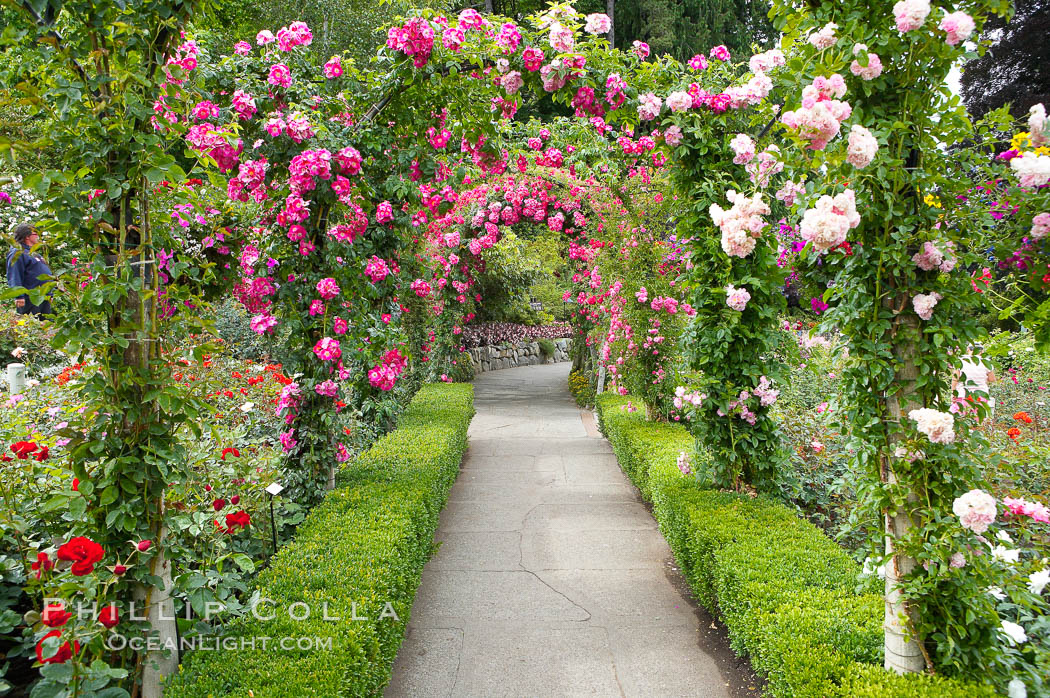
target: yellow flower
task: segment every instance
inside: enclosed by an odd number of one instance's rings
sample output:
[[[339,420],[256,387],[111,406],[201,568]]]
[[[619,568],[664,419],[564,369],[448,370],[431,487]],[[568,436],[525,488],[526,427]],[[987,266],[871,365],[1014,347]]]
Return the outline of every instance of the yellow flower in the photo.
[[[1019,132],[1011,139],[1011,149],[1021,150],[1030,143],[1028,132]]]
[[[942,208],[942,204],[938,197],[931,194],[927,194],[924,198],[924,202],[929,206],[937,208]]]

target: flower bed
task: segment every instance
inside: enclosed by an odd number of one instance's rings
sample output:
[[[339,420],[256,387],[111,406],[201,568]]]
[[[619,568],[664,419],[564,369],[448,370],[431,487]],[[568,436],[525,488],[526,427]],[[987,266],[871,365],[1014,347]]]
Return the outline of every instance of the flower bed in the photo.
[[[693,440],[684,426],[646,422],[642,414],[626,412],[627,398],[604,393],[596,398],[602,431],[611,442],[621,466],[651,504],[661,528],[700,603],[723,618],[735,650],[749,654],[754,669],[767,677],[770,696],[894,696],[994,696],[992,688],[921,675],[898,676],[882,669],[883,601],[874,583],[857,594],[860,567],[817,527],[798,518],[791,510],[771,500],[705,489],[681,473],[675,462],[681,452],[693,453]]]
[[[438,384],[422,388],[400,420],[398,427],[340,473],[336,488],[307,517],[293,542],[280,551],[257,582],[258,595],[273,602],[259,607],[259,616],[275,616],[267,621],[248,615],[226,635],[239,649],[190,652],[165,695],[174,698],[233,695],[304,696],[374,695],[388,682],[423,568],[430,554],[434,530],[467,443],[466,431],[473,413],[471,386]],[[280,638],[308,638],[313,648],[285,650],[275,646]],[[302,621],[303,605],[289,611],[295,603],[305,604],[311,614]],[[240,647],[255,638],[255,649]],[[259,637],[275,644],[263,649]],[[381,618],[385,608],[398,616]]]
[[[558,339],[572,336],[572,326],[568,323],[554,323],[549,325],[531,326],[516,323],[493,322],[489,323],[478,323],[465,326],[462,333],[462,342],[465,347],[470,348],[539,339]]]

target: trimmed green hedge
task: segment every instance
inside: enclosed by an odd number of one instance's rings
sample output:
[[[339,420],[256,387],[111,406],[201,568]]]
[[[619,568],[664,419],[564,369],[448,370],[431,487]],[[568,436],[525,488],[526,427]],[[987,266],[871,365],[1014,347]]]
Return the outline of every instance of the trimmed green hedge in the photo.
[[[754,669],[768,678],[768,695],[791,697],[935,698],[994,696],[993,688],[920,675],[898,676],[882,668],[883,602],[875,579],[862,588],[857,580],[861,567],[819,529],[776,501],[701,488],[693,478],[683,477],[675,464],[679,452],[693,453],[693,439],[682,425],[647,422],[641,412],[629,413],[623,409],[629,398],[606,393],[597,397],[600,427],[611,443],[623,469],[652,505],[655,517],[699,601],[725,621],[734,650],[749,655]]]
[[[337,488],[309,513],[293,541],[279,551],[257,581],[258,595],[276,603],[260,607],[260,616],[275,615],[272,620],[259,620],[250,615],[229,630],[227,642],[241,642],[241,638],[270,638],[268,643],[278,643],[280,638],[321,638],[311,650],[269,648],[241,649],[190,652],[164,694],[171,698],[205,698],[209,696],[247,696],[250,689],[256,698],[361,696],[379,694],[388,681],[425,563],[431,554],[434,530],[467,446],[467,428],[474,413],[472,385],[424,385],[402,416],[396,428],[340,473]],[[313,610],[308,620],[293,620],[288,608],[301,601]],[[400,619],[379,618],[387,601]],[[318,650],[317,645],[331,640],[331,648]],[[324,603],[329,617],[339,617],[339,621],[324,620]],[[355,606],[358,615],[369,620],[351,620]],[[303,606],[291,610],[302,617]]]

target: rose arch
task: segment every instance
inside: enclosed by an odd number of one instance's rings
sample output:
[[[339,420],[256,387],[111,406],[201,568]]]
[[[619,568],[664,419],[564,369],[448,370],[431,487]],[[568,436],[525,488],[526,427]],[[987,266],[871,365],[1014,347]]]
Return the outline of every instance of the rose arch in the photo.
[[[757,496],[774,491],[785,459],[772,409],[785,374],[777,358],[785,280],[803,274],[824,285],[825,328],[838,330],[850,358],[845,393],[833,410],[856,447],[852,465],[862,476],[861,508],[881,522],[878,559],[885,567],[885,665],[898,672],[934,672],[1006,683],[1010,670],[993,659],[1000,621],[993,606],[975,601],[991,571],[977,558],[963,583],[948,576],[952,551],[979,547],[991,502],[973,491],[981,445],[969,408],[946,397],[958,357],[948,349],[977,341],[975,281],[965,272],[971,231],[1002,235],[967,173],[987,170],[996,195],[1015,203],[1008,234],[1041,266],[1050,156],[1023,148],[998,161],[973,148],[946,152],[943,143],[992,139],[1011,126],[1000,113],[975,128],[942,85],[970,33],[1007,5],[987,0],[933,9],[927,1],[774,4],[780,46],[738,61],[721,46],[684,64],[650,56],[646,45],[613,51],[603,36],[609,19],[558,3],[523,25],[467,9],[454,18],[425,10],[390,28],[386,45],[366,67],[337,54],[318,66],[307,51],[313,32],[301,21],[232,45],[229,55],[208,55],[180,32],[193,8],[183,2],[99,3],[23,2],[36,28],[21,41],[39,47],[35,64],[20,69],[28,99],[59,106],[56,139],[78,160],[78,171],[45,173],[26,183],[44,196],[59,228],[85,254],[57,274],[79,312],[58,319],[58,341],[69,351],[95,356],[103,369],[83,390],[103,419],[76,426],[70,451],[72,471],[99,498],[88,526],[108,545],[131,537],[156,542],[148,570],[126,581],[154,605],[171,602],[169,485],[193,479],[174,432],[199,420],[207,406],[174,375],[194,357],[173,354],[180,340],[207,329],[198,309],[231,292],[244,302],[254,333],[282,336],[287,360],[275,409],[284,422],[282,480],[292,500],[310,507],[334,487],[355,419],[388,420],[393,408],[385,396],[429,380],[452,380],[465,355],[457,337],[484,299],[474,288],[489,250],[514,226],[537,225],[564,234],[564,252],[574,267],[576,361],[613,389],[636,398],[651,418],[687,423],[697,445],[678,459],[684,475],[697,471],[710,486]],[[513,120],[526,92],[548,97],[574,114],[552,125]],[[138,657],[143,695],[158,695],[160,677],[176,670],[170,651]],[[1045,112],[1032,111],[1031,146],[1046,144]],[[163,636],[174,636],[173,622],[154,612],[148,625]],[[59,18],[81,19],[90,32],[63,33]],[[972,609],[963,625],[953,617],[962,606]]]

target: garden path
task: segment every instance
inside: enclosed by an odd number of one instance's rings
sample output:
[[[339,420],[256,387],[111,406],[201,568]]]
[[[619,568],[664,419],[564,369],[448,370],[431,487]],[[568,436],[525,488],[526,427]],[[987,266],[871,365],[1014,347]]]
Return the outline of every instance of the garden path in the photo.
[[[441,548],[427,564],[386,697],[485,696],[678,696],[727,697],[748,694],[732,655],[704,612],[695,609],[668,547],[638,493],[622,473],[608,443],[596,432],[591,415],[578,409],[567,390],[568,363],[508,369],[481,374],[475,382],[477,414],[470,427],[470,444],[435,537]]]

